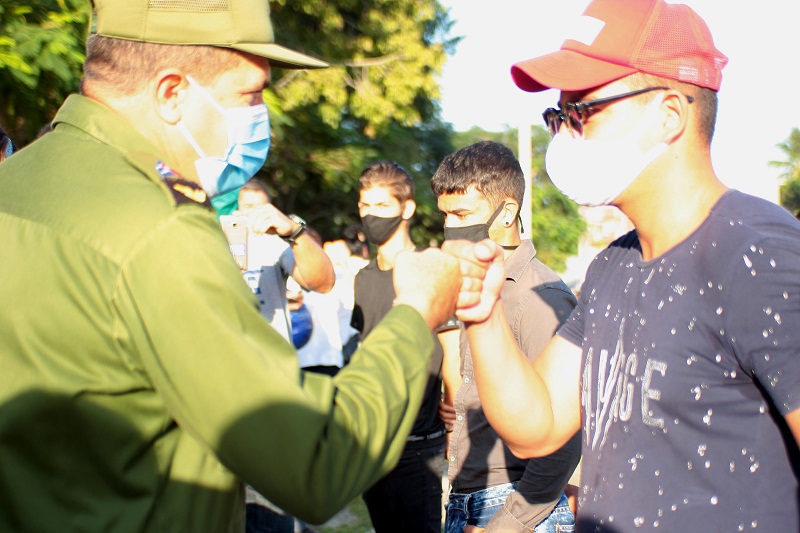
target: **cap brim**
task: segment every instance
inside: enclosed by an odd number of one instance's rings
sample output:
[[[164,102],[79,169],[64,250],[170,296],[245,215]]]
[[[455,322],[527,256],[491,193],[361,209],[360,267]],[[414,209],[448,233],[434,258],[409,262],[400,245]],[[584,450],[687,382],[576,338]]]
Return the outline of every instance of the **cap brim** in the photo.
[[[242,51],[269,59],[271,66],[288,69],[309,69],[328,68],[329,64],[315,58],[294,51],[274,43],[237,43],[228,46],[234,49]]]
[[[552,88],[564,91],[581,91],[600,86],[634,73],[636,69],[599,60],[568,50],[560,50],[553,53],[514,64],[511,69],[511,75],[516,85],[523,90],[530,92],[537,92]]]

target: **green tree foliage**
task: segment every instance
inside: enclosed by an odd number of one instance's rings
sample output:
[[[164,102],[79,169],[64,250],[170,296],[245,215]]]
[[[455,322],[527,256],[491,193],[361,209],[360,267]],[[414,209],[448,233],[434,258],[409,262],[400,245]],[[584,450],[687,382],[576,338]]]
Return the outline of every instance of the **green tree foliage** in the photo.
[[[537,249],[537,257],[557,272],[564,272],[567,258],[578,253],[578,242],[586,227],[586,223],[580,215],[577,204],[567,198],[553,185],[548,183],[535,183],[532,188],[532,204],[531,235]]]
[[[368,164],[381,159],[393,160],[408,170],[417,184],[417,209],[412,236],[418,245],[427,245],[440,229],[441,223],[428,183],[441,158],[452,150],[450,139],[452,128],[439,119],[439,85],[435,78],[440,72],[448,52],[458,40],[446,37],[451,24],[445,11],[436,0],[343,0],[336,2],[309,0],[303,2],[273,1],[273,20],[278,41],[328,61],[332,67],[318,71],[293,71],[274,69],[270,108],[273,125],[273,151],[261,176],[275,193],[276,204],[284,210],[300,213],[327,238],[336,237],[338,227],[357,221],[357,177]]]
[[[781,178],[783,182],[780,188],[780,204],[796,215],[800,212],[800,130],[797,128],[793,128],[788,139],[776,146],[782,151],[787,158],[783,161],[771,161],[769,164],[782,170]]]
[[[0,4],[0,122],[17,144],[22,145],[33,139],[42,126],[50,121],[65,97],[78,89],[84,55],[84,45],[89,17],[89,3],[85,0],[3,0]]]

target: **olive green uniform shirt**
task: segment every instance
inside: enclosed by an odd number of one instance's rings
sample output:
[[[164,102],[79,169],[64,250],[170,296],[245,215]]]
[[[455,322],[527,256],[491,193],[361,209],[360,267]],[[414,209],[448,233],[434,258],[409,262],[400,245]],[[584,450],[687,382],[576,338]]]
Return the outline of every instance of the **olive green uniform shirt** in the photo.
[[[418,312],[404,305],[393,309],[337,378],[300,373],[293,348],[261,317],[255,297],[243,281],[214,213],[205,205],[189,200],[168,184],[156,169],[166,156],[111,109],[85,97],[70,96],[55,119],[55,130],[0,165],[0,424],[0,531],[243,531],[243,480],[288,512],[312,522],[324,521],[395,465],[420,406],[432,346],[431,335]]]

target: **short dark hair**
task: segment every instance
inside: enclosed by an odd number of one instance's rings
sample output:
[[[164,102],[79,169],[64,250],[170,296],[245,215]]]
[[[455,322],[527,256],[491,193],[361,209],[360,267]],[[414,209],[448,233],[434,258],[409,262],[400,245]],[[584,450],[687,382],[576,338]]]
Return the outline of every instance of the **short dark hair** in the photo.
[[[402,203],[406,201],[414,199],[415,191],[415,186],[413,180],[407,171],[395,162],[387,161],[379,161],[368,166],[361,174],[359,178],[359,190],[364,190],[373,187],[382,187],[388,189],[392,196]]]
[[[95,87],[100,86],[117,94],[129,96],[141,91],[146,81],[160,70],[169,67],[176,67],[194,76],[200,82],[212,82],[242,55],[235,50],[203,45],[177,45],[153,43],[120,39],[93,34],[87,40],[86,56],[80,88],[80,93],[91,95]]]
[[[257,178],[252,178],[243,185],[239,190],[248,190],[252,191],[263,192],[269,200],[271,197],[269,191],[265,183]]]
[[[480,141],[450,154],[443,159],[431,181],[431,188],[437,197],[443,194],[464,194],[471,185],[492,204],[498,204],[504,198],[513,198],[521,207],[525,191],[525,177],[520,165],[512,150],[505,145],[492,141]]]
[[[643,89],[649,87],[663,86],[675,90],[693,98],[692,106],[696,107],[698,120],[698,133],[703,141],[710,145],[714,135],[718,106],[717,91],[688,83],[660,77],[650,74],[639,72],[622,79],[624,83],[633,90]],[[654,92],[650,98],[655,98]]]

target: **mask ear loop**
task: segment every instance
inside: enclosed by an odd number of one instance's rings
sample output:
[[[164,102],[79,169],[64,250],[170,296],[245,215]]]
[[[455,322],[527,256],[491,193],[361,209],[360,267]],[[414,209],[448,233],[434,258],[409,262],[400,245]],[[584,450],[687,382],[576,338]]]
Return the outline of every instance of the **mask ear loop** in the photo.
[[[178,129],[200,157],[204,159],[207,157],[205,153],[202,149],[199,144],[182,121],[180,121],[175,125]]]
[[[489,227],[492,225],[495,220],[499,215],[506,204],[506,202],[504,202],[499,206],[498,206],[489,219],[486,223],[486,226]]]
[[[196,139],[181,120],[176,125],[176,126],[198,155],[202,158],[206,158],[207,156],[203,149],[200,146]],[[194,87],[204,99],[208,101],[214,108],[224,114],[224,110],[198,82],[190,75],[186,75],[186,79],[192,87]]]
[[[210,95],[206,89],[201,85],[191,76],[187,74],[186,78],[190,85],[197,89],[198,91],[205,100],[221,113],[224,115],[226,111],[226,109]]]

